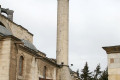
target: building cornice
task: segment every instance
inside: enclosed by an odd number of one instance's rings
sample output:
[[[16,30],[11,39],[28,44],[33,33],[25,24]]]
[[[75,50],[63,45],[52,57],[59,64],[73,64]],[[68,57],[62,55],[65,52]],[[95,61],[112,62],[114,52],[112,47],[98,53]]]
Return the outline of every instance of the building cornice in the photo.
[[[40,57],[36,57],[36,59],[40,60],[38,59],[48,62],[50,64],[52,64],[57,67],[59,68],[59,66],[56,62],[51,59],[47,57],[41,57],[43,56]]]
[[[107,53],[107,54],[120,53],[120,46],[110,46],[106,47],[102,47]]]

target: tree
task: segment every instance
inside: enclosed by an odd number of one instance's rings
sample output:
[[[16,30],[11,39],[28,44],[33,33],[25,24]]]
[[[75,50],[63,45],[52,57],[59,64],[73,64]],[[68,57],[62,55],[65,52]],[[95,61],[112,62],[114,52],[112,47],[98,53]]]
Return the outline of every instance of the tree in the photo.
[[[101,75],[102,71],[100,71],[101,68],[99,63],[94,71],[94,74],[93,79],[95,80],[99,80],[99,79]]]
[[[100,79],[98,80],[108,80],[108,68],[105,68],[107,69],[103,71],[101,77],[100,75]]]
[[[91,80],[91,71],[90,73],[89,68],[87,62],[86,63],[83,69],[82,70],[82,74],[80,75],[81,79],[82,80]]]
[[[77,72],[76,70],[77,73],[78,78],[79,76],[79,69],[77,69]]]

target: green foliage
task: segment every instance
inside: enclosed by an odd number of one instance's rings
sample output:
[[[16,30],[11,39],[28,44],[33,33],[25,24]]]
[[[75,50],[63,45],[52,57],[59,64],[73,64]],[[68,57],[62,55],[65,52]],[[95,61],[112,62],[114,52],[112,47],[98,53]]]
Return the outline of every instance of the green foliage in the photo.
[[[108,80],[108,69],[106,68],[107,69],[103,71],[99,70],[101,69],[100,64],[98,64],[95,70],[93,71],[95,72],[90,72],[89,69],[87,62],[86,63],[84,67],[81,71],[80,78],[80,80]],[[79,75],[79,70],[77,70],[77,74]]]
[[[99,79],[101,75],[102,71],[100,71],[101,68],[99,63],[94,71],[94,77],[93,75],[94,79],[93,77],[94,80],[99,80]]]
[[[106,68],[107,69],[103,71],[99,80],[108,80],[108,69]]]
[[[86,63],[83,69],[82,70],[82,74],[80,76],[82,80],[90,80],[91,78],[91,71],[90,73],[89,68],[87,62]]]
[[[79,77],[79,69],[75,72],[77,72],[77,76]]]

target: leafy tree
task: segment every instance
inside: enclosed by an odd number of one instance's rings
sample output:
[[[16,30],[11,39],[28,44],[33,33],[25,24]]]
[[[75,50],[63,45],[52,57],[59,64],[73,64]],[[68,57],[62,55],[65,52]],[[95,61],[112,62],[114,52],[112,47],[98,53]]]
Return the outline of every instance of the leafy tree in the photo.
[[[93,79],[95,80],[99,80],[99,79],[101,75],[102,71],[100,71],[101,68],[99,63],[94,71],[94,74]]]
[[[107,69],[103,71],[101,76],[99,80],[108,80],[108,68],[105,68]]]
[[[77,76],[79,77],[79,69],[75,72],[77,72]]]
[[[87,62],[86,63],[83,69],[82,70],[82,74],[80,75],[81,79],[82,80],[91,80],[91,71],[90,73],[89,68]]]

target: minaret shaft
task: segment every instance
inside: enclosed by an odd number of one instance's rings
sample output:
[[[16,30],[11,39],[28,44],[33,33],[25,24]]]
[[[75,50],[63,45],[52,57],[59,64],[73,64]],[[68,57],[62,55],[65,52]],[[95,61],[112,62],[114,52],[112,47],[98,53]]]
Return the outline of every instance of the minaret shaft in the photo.
[[[57,64],[61,64],[63,61],[64,65],[68,65],[68,37],[69,27],[68,29],[69,23],[69,18],[68,20],[69,16],[69,0],[58,0],[58,10],[57,14],[58,12],[57,19]]]
[[[57,80],[71,80],[71,77],[68,65],[68,43],[69,33],[68,35],[69,31],[69,0],[58,0],[58,8],[57,23],[57,52],[56,56],[57,60],[57,64],[61,65],[62,66],[61,68],[57,70]]]

